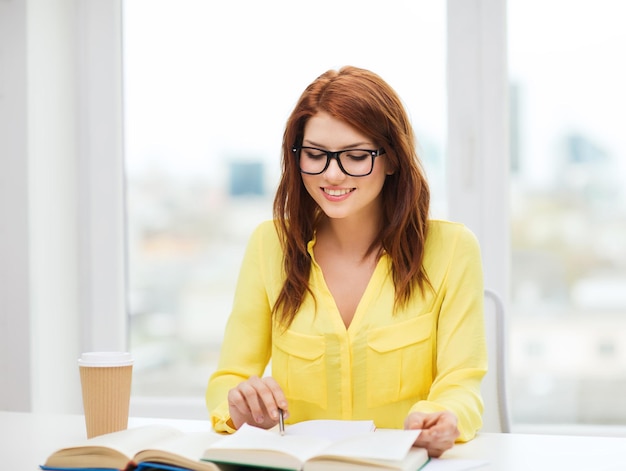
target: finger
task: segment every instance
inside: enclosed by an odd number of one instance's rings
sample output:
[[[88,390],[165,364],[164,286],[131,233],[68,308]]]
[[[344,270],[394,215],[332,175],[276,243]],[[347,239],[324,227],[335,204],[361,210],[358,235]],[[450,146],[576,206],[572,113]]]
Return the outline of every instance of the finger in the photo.
[[[248,405],[243,396],[237,388],[229,390],[227,398],[228,398],[229,412],[236,430],[245,422],[252,423],[255,421],[252,418]]]
[[[429,439],[433,442],[454,443],[459,434],[458,431],[459,430],[447,428],[438,428],[436,429],[428,430],[429,435]]]
[[[238,385],[237,389],[243,397],[250,414],[255,422],[261,423],[265,420],[266,412],[265,406],[260,396],[261,392],[259,390],[259,382],[251,378],[251,379]]]
[[[286,405],[286,400],[281,388],[273,378],[269,377],[259,378],[254,376],[250,381],[251,385],[255,388],[260,402],[270,418],[274,421],[278,421],[279,417],[278,410],[281,404]]]
[[[457,420],[455,415],[448,412],[442,412],[440,413],[435,413],[427,415],[424,420],[423,429],[443,431],[444,432],[449,431],[453,431],[457,430]]]
[[[449,421],[443,420],[438,422],[434,425],[424,430],[425,436],[429,437],[433,440],[450,440],[454,441],[460,433],[456,425],[456,421]]]
[[[444,450],[453,446],[459,435],[458,429],[454,428],[449,428],[440,428],[430,429],[423,431],[420,438],[426,442],[427,442],[430,447],[435,447],[440,446]]]
[[[271,392],[274,400],[274,405],[278,408],[282,409],[286,418],[288,415],[288,403],[283,391],[279,384],[271,377],[263,378],[264,383]],[[276,409],[276,417],[278,415]],[[265,406],[268,406],[267,402]],[[274,412],[273,410],[270,412]]]
[[[239,413],[244,414],[249,414],[249,409],[246,400],[237,387],[230,389],[227,396],[229,407],[236,409]]]
[[[424,427],[422,428],[427,428],[429,429],[435,427],[443,421],[445,420],[445,414],[439,413],[432,413],[430,414],[426,414],[424,418]]]
[[[423,448],[427,449],[429,456],[435,457],[439,457],[444,452],[454,446],[454,440],[450,438],[445,438],[443,437],[422,432],[416,441],[414,446]]]
[[[428,453],[430,457],[437,458],[438,458],[449,448],[445,448],[435,447],[436,448],[432,448],[428,449]]]
[[[425,425],[425,415],[421,413],[412,413],[405,419],[404,428],[407,429],[421,429],[425,428],[424,423]]]

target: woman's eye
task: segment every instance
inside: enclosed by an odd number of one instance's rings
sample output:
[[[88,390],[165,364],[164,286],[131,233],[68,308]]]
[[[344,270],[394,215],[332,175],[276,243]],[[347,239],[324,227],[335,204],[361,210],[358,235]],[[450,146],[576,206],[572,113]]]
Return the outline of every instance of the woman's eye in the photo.
[[[355,161],[361,161],[366,159],[369,158],[370,154],[366,152],[349,152],[348,154],[347,152],[347,157]]]
[[[324,158],[325,159],[326,158],[326,154],[321,152],[307,151],[306,153],[306,157],[310,159],[317,160]]]

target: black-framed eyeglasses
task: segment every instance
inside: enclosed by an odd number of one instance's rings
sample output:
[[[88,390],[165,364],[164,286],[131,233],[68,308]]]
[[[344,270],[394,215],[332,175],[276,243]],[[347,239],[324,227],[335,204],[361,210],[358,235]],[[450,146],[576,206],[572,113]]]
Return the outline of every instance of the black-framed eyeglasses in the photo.
[[[363,149],[348,149],[340,151],[330,151],[313,147],[301,146],[293,146],[292,151],[296,156],[299,166],[301,172],[310,175],[318,175],[324,173],[330,165],[331,159],[335,159],[342,172],[349,176],[360,177],[366,176],[372,173],[375,158],[385,154],[384,147],[377,150]]]

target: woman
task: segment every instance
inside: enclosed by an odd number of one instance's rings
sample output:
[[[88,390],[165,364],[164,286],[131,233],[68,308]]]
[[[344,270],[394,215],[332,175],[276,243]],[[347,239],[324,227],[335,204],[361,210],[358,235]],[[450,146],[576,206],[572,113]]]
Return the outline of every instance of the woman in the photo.
[[[206,398],[214,427],[219,432],[232,432],[245,423],[266,428],[276,425],[280,408],[289,422],[325,418],[357,420],[372,419],[379,428],[423,428],[415,445],[427,448],[431,456],[439,456],[457,441],[469,441],[481,426],[482,403],[479,387],[487,365],[482,308],[483,286],[480,253],[476,238],[461,224],[428,219],[430,193],[417,154],[413,132],[403,105],[394,90],[374,72],[347,66],[338,71],[327,71],[306,88],[288,120],[283,139],[282,176],[274,202],[274,221],[261,224],[251,237],[240,272],[233,308],[227,327],[218,368],[209,381]],[[261,377],[271,359],[271,376]]]

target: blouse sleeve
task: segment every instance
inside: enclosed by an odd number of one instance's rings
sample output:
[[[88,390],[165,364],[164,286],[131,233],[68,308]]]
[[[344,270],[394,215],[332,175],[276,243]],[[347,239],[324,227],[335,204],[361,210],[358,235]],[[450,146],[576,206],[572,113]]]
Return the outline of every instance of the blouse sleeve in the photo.
[[[264,279],[264,259],[267,255],[264,241],[273,229],[273,224],[268,222],[261,225],[251,236],[242,263],[236,287],[232,311],[226,326],[217,369],[210,377],[206,392],[206,403],[215,431],[231,433],[234,429],[230,416],[227,400],[228,391],[253,375],[262,376],[267,365],[271,354],[271,312]]]
[[[478,242],[473,234],[462,225],[453,245],[450,249],[453,253],[441,288],[442,301],[438,315],[436,358],[436,373],[427,400],[416,402],[409,412],[432,412],[446,410],[452,411],[457,416],[460,433],[459,441],[466,441],[473,438],[482,425],[483,404],[480,391],[481,381],[487,370],[487,356],[484,325],[483,302],[483,278],[481,258]]]

